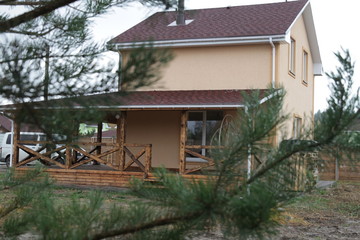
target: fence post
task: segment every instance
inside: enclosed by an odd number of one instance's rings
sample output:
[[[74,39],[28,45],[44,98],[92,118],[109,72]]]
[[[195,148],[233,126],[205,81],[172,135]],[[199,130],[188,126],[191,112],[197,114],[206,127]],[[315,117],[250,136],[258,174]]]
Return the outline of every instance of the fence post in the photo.
[[[337,155],[335,158],[335,181],[338,181],[339,179],[339,160]]]

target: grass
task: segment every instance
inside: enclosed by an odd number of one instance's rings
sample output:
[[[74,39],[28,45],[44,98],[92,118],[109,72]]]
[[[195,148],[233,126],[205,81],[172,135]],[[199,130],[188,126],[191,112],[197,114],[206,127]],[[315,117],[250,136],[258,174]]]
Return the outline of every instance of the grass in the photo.
[[[291,216],[292,221],[294,224],[298,223],[306,226],[309,223],[305,219],[322,219],[339,218],[343,219],[347,218],[354,219],[360,219],[360,206],[359,202],[360,196],[360,182],[338,182],[334,187],[327,189],[316,189],[309,193],[306,193],[294,199],[286,206],[286,210],[284,216],[287,217]]]

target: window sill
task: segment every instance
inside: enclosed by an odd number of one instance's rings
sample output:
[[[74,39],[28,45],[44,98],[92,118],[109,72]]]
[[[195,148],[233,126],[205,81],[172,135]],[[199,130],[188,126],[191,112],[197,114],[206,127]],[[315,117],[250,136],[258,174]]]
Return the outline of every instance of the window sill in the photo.
[[[291,71],[288,72],[288,73],[291,77],[295,79],[296,77],[295,73],[294,73]]]
[[[201,163],[208,163],[208,161],[200,158],[196,158],[188,157],[186,158],[186,162]]]

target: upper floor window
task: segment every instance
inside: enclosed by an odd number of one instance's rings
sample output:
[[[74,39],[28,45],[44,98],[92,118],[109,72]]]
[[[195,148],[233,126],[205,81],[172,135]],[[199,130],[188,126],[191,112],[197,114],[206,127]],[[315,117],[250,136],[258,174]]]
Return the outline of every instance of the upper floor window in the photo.
[[[302,66],[303,64],[302,69],[302,82],[307,85],[308,83],[308,53],[305,51],[303,51],[303,61]]]
[[[289,72],[293,75],[295,75],[295,57],[296,43],[294,39],[292,37],[291,39],[289,49]]]

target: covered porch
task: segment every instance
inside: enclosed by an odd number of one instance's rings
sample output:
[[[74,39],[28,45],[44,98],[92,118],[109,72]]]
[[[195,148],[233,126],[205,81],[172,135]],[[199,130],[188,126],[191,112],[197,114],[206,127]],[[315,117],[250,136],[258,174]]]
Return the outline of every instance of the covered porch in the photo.
[[[189,178],[205,178],[201,170],[205,169],[210,172],[214,162],[208,152],[212,149],[224,147],[219,145],[215,145],[212,139],[223,123],[226,116],[234,116],[238,108],[243,108],[243,94],[252,90],[200,90],[198,91],[151,91],[135,92],[125,95],[117,92],[83,97],[92,100],[94,108],[105,113],[103,121],[114,125],[114,134],[110,141],[103,136],[102,122],[97,122],[97,134],[90,139],[77,138],[76,142],[59,141],[51,143],[53,147],[49,148],[49,141],[30,141],[21,139],[20,124],[14,121],[13,148],[11,163],[18,171],[26,171],[32,167],[31,163],[38,161],[46,166],[48,174],[60,184],[68,184],[123,187],[128,185],[130,179],[134,177],[154,182],[154,169],[164,167],[171,172],[179,174]],[[28,156],[24,159],[20,159],[20,151],[26,152]],[[40,146],[36,149],[31,149],[30,145]],[[261,89],[261,94],[265,97],[266,91]]]

